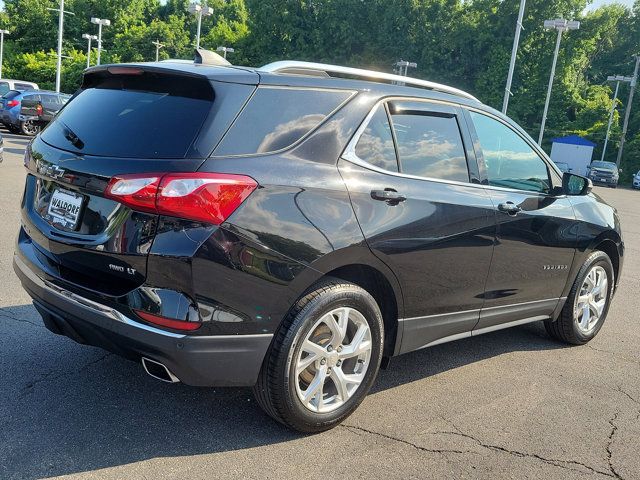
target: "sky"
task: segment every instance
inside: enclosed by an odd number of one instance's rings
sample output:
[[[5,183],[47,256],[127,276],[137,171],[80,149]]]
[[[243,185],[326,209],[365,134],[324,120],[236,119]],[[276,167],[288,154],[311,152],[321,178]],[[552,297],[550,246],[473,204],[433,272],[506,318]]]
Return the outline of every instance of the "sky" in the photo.
[[[618,3],[631,7],[633,6],[633,0],[595,0],[591,5],[587,7],[587,10],[593,10],[603,5],[613,4],[614,3]]]

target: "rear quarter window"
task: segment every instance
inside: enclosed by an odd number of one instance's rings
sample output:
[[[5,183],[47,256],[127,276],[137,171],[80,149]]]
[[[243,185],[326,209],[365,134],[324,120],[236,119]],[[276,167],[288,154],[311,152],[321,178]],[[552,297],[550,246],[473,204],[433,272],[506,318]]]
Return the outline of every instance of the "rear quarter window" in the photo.
[[[215,156],[246,155],[275,152],[292,146],[320,125],[329,116],[343,105],[355,93],[350,91],[262,86],[258,88],[246,107],[242,111],[214,153]]]

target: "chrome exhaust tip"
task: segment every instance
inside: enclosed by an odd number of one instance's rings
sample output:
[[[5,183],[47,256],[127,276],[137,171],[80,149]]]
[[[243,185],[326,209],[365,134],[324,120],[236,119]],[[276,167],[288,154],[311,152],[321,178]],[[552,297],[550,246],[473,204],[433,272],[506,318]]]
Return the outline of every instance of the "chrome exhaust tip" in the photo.
[[[144,368],[147,374],[156,379],[164,382],[171,383],[177,383],[181,381],[173,374],[169,370],[164,364],[148,358],[142,357],[141,361]]]

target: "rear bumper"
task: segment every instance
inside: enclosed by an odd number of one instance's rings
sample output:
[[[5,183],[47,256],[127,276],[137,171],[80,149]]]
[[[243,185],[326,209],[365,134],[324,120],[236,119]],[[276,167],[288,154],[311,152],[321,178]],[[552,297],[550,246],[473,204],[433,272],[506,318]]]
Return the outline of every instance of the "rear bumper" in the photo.
[[[183,383],[195,386],[251,386],[255,384],[264,358],[271,342],[273,334],[202,336],[192,336],[164,331],[138,322],[111,308],[64,289],[47,280],[40,278],[34,270],[18,256],[14,256],[14,269],[25,289],[34,300],[34,304],[42,316],[46,327],[54,333],[64,335],[78,342],[99,347],[135,361],[145,357],[163,364]]]

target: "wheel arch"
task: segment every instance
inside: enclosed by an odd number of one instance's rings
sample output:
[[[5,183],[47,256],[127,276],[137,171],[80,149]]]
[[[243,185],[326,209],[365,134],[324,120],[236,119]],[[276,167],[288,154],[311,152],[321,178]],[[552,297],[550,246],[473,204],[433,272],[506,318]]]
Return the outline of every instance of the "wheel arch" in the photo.
[[[398,319],[403,317],[404,305],[402,291],[398,279],[389,267],[372,254],[367,247],[350,247],[336,251],[320,259],[304,272],[298,276],[290,286],[293,290],[293,295],[298,298],[317,283],[328,277],[338,278],[348,282],[356,284],[371,294],[380,308],[384,320],[385,334],[384,355],[389,357],[398,353],[402,337],[402,333]]]

